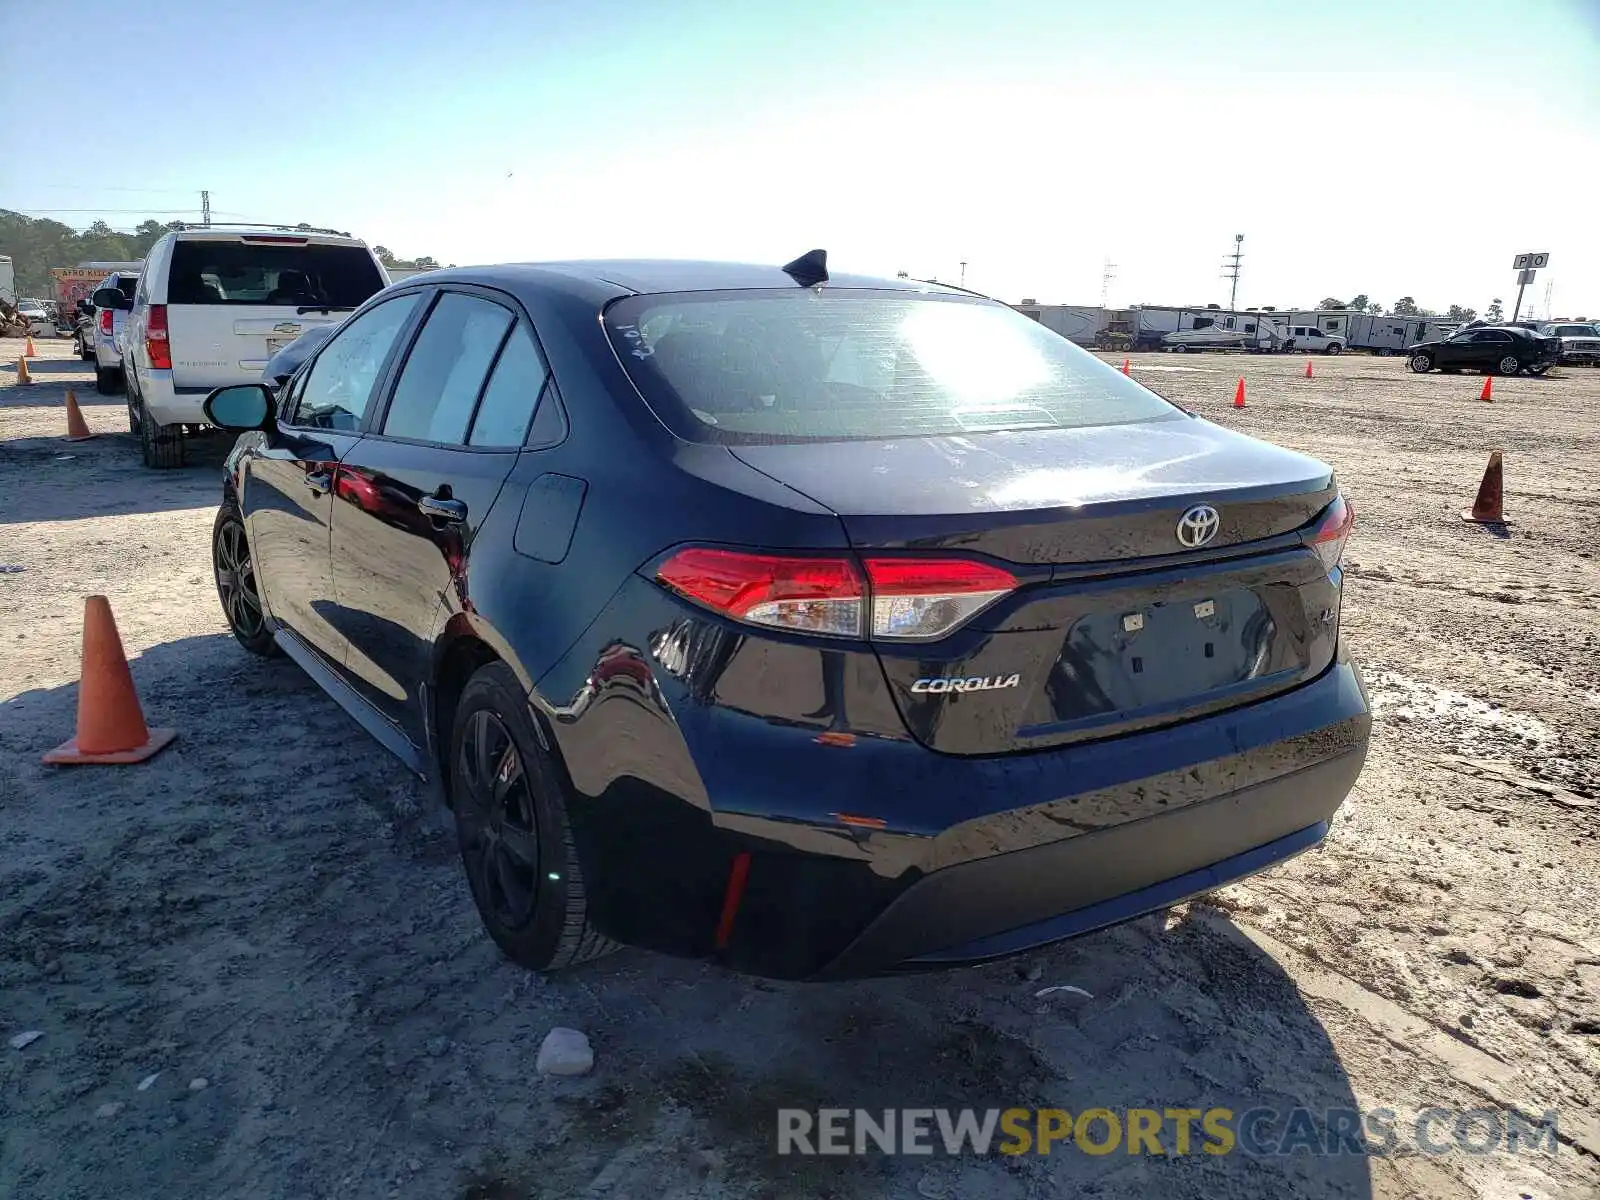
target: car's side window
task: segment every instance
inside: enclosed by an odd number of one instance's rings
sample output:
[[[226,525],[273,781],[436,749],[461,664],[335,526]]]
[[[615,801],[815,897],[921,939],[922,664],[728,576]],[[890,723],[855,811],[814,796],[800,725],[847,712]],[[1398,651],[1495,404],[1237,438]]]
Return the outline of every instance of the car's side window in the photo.
[[[387,436],[451,444],[465,443],[467,430],[490,369],[514,319],[512,313],[497,303],[459,293],[445,292],[433,307],[414,343],[399,376],[381,432]]]
[[[370,405],[377,378],[395,342],[421,297],[415,293],[381,303],[350,322],[324,344],[298,389],[288,423],[296,426],[351,431],[358,429]]]
[[[518,447],[522,445],[531,419],[545,386],[548,371],[538,349],[526,327],[519,327],[512,334],[501,353],[472,423],[468,444],[483,447]]]

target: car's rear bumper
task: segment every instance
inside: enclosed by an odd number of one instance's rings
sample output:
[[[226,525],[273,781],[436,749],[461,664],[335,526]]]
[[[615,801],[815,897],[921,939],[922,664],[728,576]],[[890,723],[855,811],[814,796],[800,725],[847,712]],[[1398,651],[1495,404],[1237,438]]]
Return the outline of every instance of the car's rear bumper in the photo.
[[[157,423],[161,425],[206,423],[202,406],[211,389],[178,388],[173,383],[171,370],[150,370],[139,368],[136,386],[140,396]]]
[[[569,808],[596,926],[619,941],[677,955],[711,957],[741,971],[784,978],[860,976],[994,957],[1099,928],[1265,868],[1319,840],[1361,769],[1372,722],[1360,675],[1342,654],[1319,678],[1266,699],[1169,726],[1052,749],[1007,754],[960,756],[932,752],[907,736],[875,660],[842,654],[836,693],[818,710],[784,644],[704,625],[675,644],[664,634],[618,643],[599,622],[539,684],[542,696],[567,698],[543,709],[572,781]],[[648,629],[671,630],[675,610],[642,581],[617,593]]]
[[[819,974],[845,976],[975,962],[1015,953],[1119,923],[1270,868],[1322,841],[1333,815],[1353,785],[1366,756],[1365,746],[1277,779],[1155,817],[1005,855],[971,861],[930,874],[904,892]]]

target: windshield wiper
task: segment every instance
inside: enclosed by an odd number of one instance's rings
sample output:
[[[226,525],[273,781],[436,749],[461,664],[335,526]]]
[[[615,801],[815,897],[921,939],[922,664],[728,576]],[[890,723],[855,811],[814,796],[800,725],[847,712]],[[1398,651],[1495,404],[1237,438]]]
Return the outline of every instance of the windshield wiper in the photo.
[[[335,312],[347,312],[354,311],[355,306],[319,304],[309,304],[297,307],[297,315],[303,315],[307,313],[317,312],[328,314]]]

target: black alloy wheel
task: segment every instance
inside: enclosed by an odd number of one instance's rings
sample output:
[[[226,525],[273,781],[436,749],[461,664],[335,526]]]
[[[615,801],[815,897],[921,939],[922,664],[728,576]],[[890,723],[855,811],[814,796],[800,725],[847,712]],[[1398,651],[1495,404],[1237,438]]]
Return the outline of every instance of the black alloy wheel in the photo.
[[[509,959],[532,970],[546,971],[566,967],[610,952],[616,945],[587,922],[587,893],[566,810],[567,778],[534,723],[527,696],[515,673],[501,662],[481,666],[464,686],[453,715],[448,754],[448,797],[454,812],[459,847],[471,894],[487,932]]]
[[[238,511],[226,505],[219,513],[214,525],[213,544],[214,571],[219,598],[231,630],[238,641],[250,652],[264,656],[272,654],[276,648],[275,639],[266,624],[246,532]]]
[[[458,748],[455,800],[463,860],[473,894],[487,921],[511,933],[531,925],[537,908],[540,878],[539,832],[530,784],[518,747],[498,714],[481,708],[466,719]]]

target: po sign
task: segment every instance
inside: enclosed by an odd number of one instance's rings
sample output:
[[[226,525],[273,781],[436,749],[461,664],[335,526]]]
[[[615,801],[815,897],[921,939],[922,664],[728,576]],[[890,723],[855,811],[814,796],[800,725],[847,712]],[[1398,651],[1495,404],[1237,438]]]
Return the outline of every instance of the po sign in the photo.
[[[1529,252],[1517,254],[1514,258],[1513,270],[1537,269],[1548,266],[1549,252]]]

